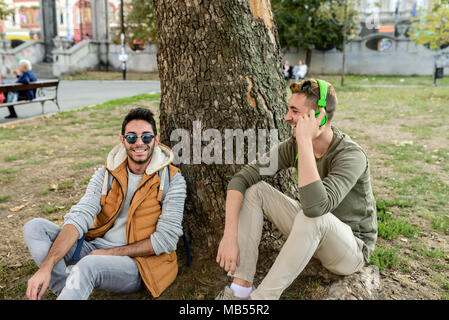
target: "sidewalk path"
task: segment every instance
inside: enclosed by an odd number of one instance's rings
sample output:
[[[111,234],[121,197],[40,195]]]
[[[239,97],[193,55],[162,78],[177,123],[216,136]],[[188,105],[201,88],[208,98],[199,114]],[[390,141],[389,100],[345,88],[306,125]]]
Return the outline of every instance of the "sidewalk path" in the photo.
[[[137,95],[151,92],[160,91],[160,83],[157,81],[61,81],[58,91],[58,99],[61,110],[67,110],[100,104],[108,101]],[[17,106],[15,108],[19,118],[11,120],[22,119],[40,115],[42,110],[40,102],[33,104],[28,104]],[[56,105],[52,102],[45,102],[45,113],[53,113],[58,111]],[[4,119],[9,113],[7,108],[0,108],[0,123],[12,121],[8,119]]]

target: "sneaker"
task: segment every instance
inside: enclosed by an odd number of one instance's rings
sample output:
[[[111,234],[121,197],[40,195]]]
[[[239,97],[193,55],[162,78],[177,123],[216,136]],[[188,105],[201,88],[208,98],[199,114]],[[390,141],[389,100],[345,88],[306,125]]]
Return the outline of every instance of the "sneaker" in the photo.
[[[16,115],[9,115],[4,118],[6,119],[10,119],[19,117]]]
[[[223,290],[216,296],[215,300],[248,300],[248,298],[239,298],[235,296],[234,295],[232,290],[229,286],[225,286]]]

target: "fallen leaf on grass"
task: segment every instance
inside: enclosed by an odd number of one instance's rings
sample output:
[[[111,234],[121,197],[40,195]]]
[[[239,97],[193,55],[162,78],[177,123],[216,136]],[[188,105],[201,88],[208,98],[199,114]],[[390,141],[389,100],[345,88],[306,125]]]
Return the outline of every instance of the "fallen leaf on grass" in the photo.
[[[58,185],[56,183],[52,183],[50,186],[50,189],[53,190],[57,190],[58,189]]]
[[[10,208],[10,211],[14,212],[18,212],[19,211],[25,207],[25,205],[21,205],[19,206],[15,206],[17,207]]]
[[[22,263],[18,262],[20,263],[13,264],[15,265],[10,265],[10,267],[21,267],[22,265]]]
[[[394,140],[392,141],[395,146],[402,146],[409,145],[413,145],[413,141],[412,140],[408,141],[409,140],[402,141],[398,141]]]
[[[46,153],[48,156],[52,156],[54,153],[54,151],[50,150],[48,151],[46,151]]]
[[[13,217],[12,213],[11,215],[8,215],[7,218],[9,218]]]

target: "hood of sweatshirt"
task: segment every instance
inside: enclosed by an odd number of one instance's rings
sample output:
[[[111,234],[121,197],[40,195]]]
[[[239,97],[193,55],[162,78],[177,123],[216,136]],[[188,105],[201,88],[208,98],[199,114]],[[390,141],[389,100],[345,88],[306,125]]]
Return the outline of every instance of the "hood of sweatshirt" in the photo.
[[[174,158],[174,154],[171,149],[166,146],[162,144],[158,144],[154,149],[152,157],[150,162],[145,171],[145,174],[150,175],[160,170],[166,166],[172,163]],[[109,153],[106,162],[106,168],[112,171],[120,165],[127,159],[127,155],[126,150],[122,143],[120,143],[113,148]]]

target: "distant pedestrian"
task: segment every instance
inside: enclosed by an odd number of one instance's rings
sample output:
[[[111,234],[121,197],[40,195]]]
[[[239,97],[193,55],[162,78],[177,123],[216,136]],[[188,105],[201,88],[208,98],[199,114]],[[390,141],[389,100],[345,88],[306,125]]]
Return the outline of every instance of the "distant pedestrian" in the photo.
[[[301,60],[299,60],[298,65],[295,65],[293,72],[295,78],[295,82],[299,82],[300,79],[304,79],[307,73],[307,65]]]
[[[283,67],[284,75],[284,79],[287,80],[291,79],[293,74],[292,65],[291,67],[288,60],[286,60],[284,64],[284,69]]]

